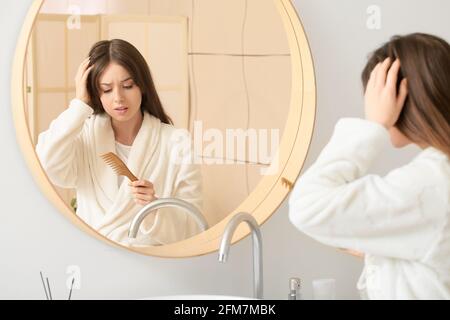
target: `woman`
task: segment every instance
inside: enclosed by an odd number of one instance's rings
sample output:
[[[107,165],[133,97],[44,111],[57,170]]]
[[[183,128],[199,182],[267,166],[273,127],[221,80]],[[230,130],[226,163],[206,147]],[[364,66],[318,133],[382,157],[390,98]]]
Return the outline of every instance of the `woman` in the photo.
[[[290,198],[290,220],[300,230],[324,244],[361,252],[365,255],[365,268],[357,287],[373,299],[450,299],[450,161],[450,46],[446,41],[434,36],[423,34],[413,34],[405,36],[397,36],[377,50],[370,58],[362,75],[365,91],[365,108],[366,120],[346,118],[338,121],[331,139],[314,164],[298,181]],[[413,143],[424,150],[408,164],[392,171],[384,177],[367,174],[369,168],[390,141],[397,148]]]
[[[181,150],[188,140],[176,141],[180,136],[163,109],[154,85],[148,65],[136,48],[124,40],[114,40],[97,42],[89,52],[89,57],[80,65],[76,77],[76,98],[70,102],[70,106],[51,123],[49,129],[39,135],[36,151],[47,174],[54,184],[66,188],[77,188],[77,215],[93,228],[105,236],[124,245],[130,245],[127,235],[131,220],[142,207],[158,197],[172,197],[185,200],[201,209],[202,202],[200,169],[186,161],[177,161],[173,157],[173,150]],[[199,232],[199,228],[193,219],[184,212],[176,209],[161,209],[146,218],[142,224],[138,236],[132,245],[161,245],[185,239]],[[118,177],[100,156],[109,152],[115,152],[140,180],[132,183],[122,177]]]

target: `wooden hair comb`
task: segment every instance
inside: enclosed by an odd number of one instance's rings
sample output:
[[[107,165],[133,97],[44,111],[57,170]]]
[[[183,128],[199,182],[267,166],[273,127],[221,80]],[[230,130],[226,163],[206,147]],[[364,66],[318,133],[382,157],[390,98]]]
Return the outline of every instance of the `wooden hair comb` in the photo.
[[[138,179],[132,173],[121,159],[115,154],[111,152],[101,155],[102,159],[114,170],[117,175],[126,176],[131,181],[137,181]]]

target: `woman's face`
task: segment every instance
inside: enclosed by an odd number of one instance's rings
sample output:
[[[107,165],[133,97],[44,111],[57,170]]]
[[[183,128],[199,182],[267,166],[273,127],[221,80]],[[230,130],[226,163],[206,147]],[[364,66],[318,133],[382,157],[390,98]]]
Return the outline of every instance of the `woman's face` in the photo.
[[[141,116],[140,109],[142,98],[142,94],[140,89],[134,82],[127,70],[120,65],[112,61],[103,72],[99,79],[100,94],[100,99],[104,109],[115,121],[122,122],[128,121]]]

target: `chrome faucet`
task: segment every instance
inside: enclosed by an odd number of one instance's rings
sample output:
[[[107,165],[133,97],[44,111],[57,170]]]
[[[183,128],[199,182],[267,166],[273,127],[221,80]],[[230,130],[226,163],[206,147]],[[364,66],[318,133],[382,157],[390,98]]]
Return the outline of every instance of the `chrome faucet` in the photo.
[[[203,232],[209,227],[207,222],[201,213],[196,207],[189,203],[183,200],[174,198],[162,198],[153,201],[145,206],[136,214],[131,223],[128,235],[129,238],[136,238],[139,227],[142,222],[148,214],[157,209],[165,207],[176,207],[180,208],[185,209],[188,214],[191,215],[200,227]]]
[[[262,238],[258,223],[252,215],[244,212],[240,212],[233,216],[225,228],[220,247],[219,254],[219,262],[226,262],[228,256],[231,240],[234,233],[239,224],[245,221],[249,226],[252,232],[253,250],[253,269],[254,277],[253,281],[254,287],[254,297],[258,299],[263,299],[263,274],[262,251]]]

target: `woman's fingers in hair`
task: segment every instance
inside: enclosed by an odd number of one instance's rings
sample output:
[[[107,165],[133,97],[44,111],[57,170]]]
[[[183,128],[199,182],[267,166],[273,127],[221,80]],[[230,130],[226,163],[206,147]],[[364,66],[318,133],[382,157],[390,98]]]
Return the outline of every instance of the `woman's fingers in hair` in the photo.
[[[87,58],[80,63],[82,64],[79,65],[75,79],[77,80],[77,79],[79,80],[83,78],[85,72],[88,67],[90,60],[89,56],[88,58]]]
[[[79,67],[81,69],[85,68],[88,64],[90,60],[90,57],[88,57],[84,59],[81,63]]]
[[[373,69],[370,76],[367,86],[367,88],[374,88],[376,83],[376,79],[378,68],[379,70],[380,63],[378,63]]]
[[[405,102],[408,95],[408,89],[407,80],[406,78],[401,81],[400,86],[399,92],[397,98],[397,107],[401,109],[402,108],[403,108]]]
[[[83,61],[80,65],[80,68],[81,72],[84,72],[87,68],[89,64],[90,60],[89,56],[88,58],[87,58],[84,60]]]
[[[389,57],[382,62],[377,73],[377,81],[376,85],[380,87],[384,87],[386,85],[386,81],[387,75],[389,68],[391,65],[391,58]]]
[[[396,59],[390,68],[388,72],[386,84],[387,87],[394,90],[395,93],[396,91],[396,86],[399,72],[401,64],[399,59]]]
[[[85,70],[82,78],[82,79],[85,83],[90,72],[94,66],[95,65],[91,65],[90,67]]]

